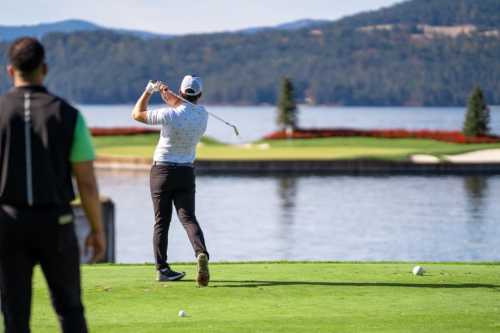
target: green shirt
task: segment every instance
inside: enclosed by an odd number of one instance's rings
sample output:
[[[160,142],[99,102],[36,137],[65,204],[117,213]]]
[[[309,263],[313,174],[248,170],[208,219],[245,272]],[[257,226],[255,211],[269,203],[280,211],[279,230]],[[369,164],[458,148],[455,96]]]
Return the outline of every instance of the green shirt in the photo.
[[[90,132],[83,117],[79,111],[78,116],[74,134],[73,143],[71,148],[70,159],[71,162],[75,163],[95,160],[95,154],[91,136]]]

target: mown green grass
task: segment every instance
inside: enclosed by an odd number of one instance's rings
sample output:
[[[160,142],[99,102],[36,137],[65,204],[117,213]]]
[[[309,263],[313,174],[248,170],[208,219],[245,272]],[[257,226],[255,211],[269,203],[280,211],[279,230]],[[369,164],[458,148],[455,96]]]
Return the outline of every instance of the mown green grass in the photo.
[[[430,140],[414,139],[349,138],[325,138],[321,139],[262,141],[249,145],[242,145],[238,146],[221,144],[211,139],[205,138],[202,145],[197,149],[197,159],[203,160],[315,160],[356,159],[365,158],[370,159],[405,160],[415,154],[430,154],[441,158],[445,155],[450,155],[485,149],[500,148],[500,144],[456,144]],[[149,135],[106,137],[99,137],[94,140],[99,155],[124,157],[125,156],[151,158],[158,139],[157,133]]]
[[[426,264],[427,275],[415,278],[410,272],[413,264],[405,263],[256,263],[252,264],[216,264],[211,266],[212,282],[209,288],[197,288],[194,281],[195,265],[174,265],[175,269],[184,270],[188,273],[184,282],[158,283],[154,281],[154,266],[138,266],[104,265],[83,267],[84,300],[91,332],[302,332],[498,332],[500,328],[500,265],[444,264]],[[35,280],[32,326],[34,332],[57,332],[57,325],[41,273],[37,270]],[[177,312],[183,308],[189,316],[181,319]]]

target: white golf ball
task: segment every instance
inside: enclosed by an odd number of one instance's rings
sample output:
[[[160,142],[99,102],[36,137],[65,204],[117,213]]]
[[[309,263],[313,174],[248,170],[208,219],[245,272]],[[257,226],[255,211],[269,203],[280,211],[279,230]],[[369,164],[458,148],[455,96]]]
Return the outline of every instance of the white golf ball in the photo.
[[[185,311],[184,310],[180,310],[178,314],[179,317],[186,317],[187,315]]]
[[[414,275],[418,276],[422,276],[424,273],[424,268],[420,266],[415,266],[412,271]]]

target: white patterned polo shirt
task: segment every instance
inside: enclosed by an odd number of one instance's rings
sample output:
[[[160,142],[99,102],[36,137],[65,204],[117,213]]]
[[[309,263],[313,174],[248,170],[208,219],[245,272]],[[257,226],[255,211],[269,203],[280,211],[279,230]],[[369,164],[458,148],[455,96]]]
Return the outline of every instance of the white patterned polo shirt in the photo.
[[[154,157],[154,161],[159,162],[179,163],[186,164],[193,163],[195,159],[196,147],[206,130],[208,119],[208,114],[204,106],[184,103],[175,108],[163,108],[155,110],[149,110],[147,114],[147,123],[153,125],[162,125],[160,138],[155,150]]]

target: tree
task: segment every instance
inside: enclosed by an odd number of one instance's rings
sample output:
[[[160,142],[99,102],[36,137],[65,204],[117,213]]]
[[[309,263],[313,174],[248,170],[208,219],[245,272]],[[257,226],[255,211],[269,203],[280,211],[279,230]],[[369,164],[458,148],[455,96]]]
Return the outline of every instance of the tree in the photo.
[[[284,130],[289,129],[293,130],[297,128],[297,107],[295,102],[294,89],[293,85],[290,79],[285,77],[282,81],[281,93],[278,104],[278,116],[277,121],[278,125]]]
[[[485,101],[484,95],[480,87],[476,87],[473,92],[469,99],[468,108],[465,119],[463,131],[464,135],[469,136],[478,136],[487,135],[489,131],[490,114],[490,110]]]

